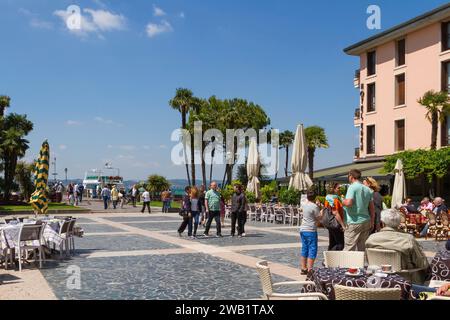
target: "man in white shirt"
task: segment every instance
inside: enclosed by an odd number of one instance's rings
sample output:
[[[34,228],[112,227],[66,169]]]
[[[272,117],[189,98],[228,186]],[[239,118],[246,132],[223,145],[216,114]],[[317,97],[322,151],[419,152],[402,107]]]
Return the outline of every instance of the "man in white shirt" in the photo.
[[[150,194],[146,189],[142,195],[143,207],[141,211],[143,214],[144,212],[146,207],[148,207],[148,212],[151,213],[150,202]]]
[[[75,205],[78,206],[79,200],[79,185],[77,184],[74,185],[74,191],[73,189],[74,193],[75,201]]]

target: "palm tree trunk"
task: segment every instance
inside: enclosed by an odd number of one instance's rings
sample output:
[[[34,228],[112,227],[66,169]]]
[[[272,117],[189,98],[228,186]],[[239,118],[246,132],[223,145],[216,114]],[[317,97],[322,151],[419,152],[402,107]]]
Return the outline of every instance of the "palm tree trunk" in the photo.
[[[431,116],[432,131],[431,142],[431,148],[432,150],[436,150],[437,145],[438,129],[438,116],[437,112],[433,112]]]
[[[209,181],[211,184],[212,180],[213,167],[213,163],[215,154],[215,149],[216,148],[212,149],[211,154],[211,162],[210,166]]]
[[[285,177],[288,177],[288,166],[289,150],[289,146],[284,147],[286,148],[286,152],[285,165]]]
[[[314,160],[315,148],[308,147],[308,162],[309,172],[309,176],[313,181],[314,173]]]
[[[228,168],[229,164],[226,164],[226,165],[223,178],[222,183],[221,187],[222,185],[222,189],[223,188],[225,184],[226,174],[227,176]]]
[[[206,144],[203,140],[202,142],[202,146],[201,159],[201,163],[202,179],[202,183],[206,188],[206,165],[204,157],[204,152],[206,145]]]
[[[191,138],[191,144],[190,148],[191,156],[191,170],[192,186],[195,186],[196,184],[196,176],[195,155],[194,140],[194,136],[192,133]]]
[[[191,182],[190,178],[188,161],[187,157],[186,146],[186,140],[185,142],[183,138],[183,150],[185,161],[186,174],[187,174],[188,185],[191,185]],[[183,105],[181,114],[182,116],[182,129],[186,129],[186,109]]]

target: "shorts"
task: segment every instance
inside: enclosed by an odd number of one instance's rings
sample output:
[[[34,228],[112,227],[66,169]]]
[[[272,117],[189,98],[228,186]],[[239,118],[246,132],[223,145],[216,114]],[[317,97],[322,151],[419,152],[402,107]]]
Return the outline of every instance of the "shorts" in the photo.
[[[312,259],[316,259],[317,255],[318,243],[318,233],[316,232],[300,232],[301,242],[302,242],[301,255],[302,257]]]

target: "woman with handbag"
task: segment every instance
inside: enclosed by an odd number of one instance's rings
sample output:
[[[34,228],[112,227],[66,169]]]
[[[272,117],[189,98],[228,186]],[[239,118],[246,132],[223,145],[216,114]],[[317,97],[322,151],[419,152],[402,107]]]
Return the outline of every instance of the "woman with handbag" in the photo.
[[[182,234],[186,228],[187,225],[188,227],[188,236],[192,236],[192,218],[191,207],[190,192],[191,188],[188,186],[186,187],[185,188],[185,194],[183,195],[181,208],[179,213],[183,220],[178,230],[178,233],[181,238]]]
[[[336,183],[330,188],[329,192],[325,198],[324,208],[323,210],[325,211],[322,218],[322,223],[327,229],[329,233],[329,242],[328,251],[342,251],[344,248],[344,233],[345,227],[344,218],[344,214],[342,201],[339,195],[340,191],[340,184]]]
[[[192,229],[192,223],[193,225],[193,234],[191,234],[191,238],[195,238],[197,233],[198,226],[200,221],[200,217],[202,210],[202,202],[199,197],[199,191],[195,186],[191,188],[190,193],[191,219],[190,217],[191,222],[190,223]],[[188,233],[192,233],[189,230]]]

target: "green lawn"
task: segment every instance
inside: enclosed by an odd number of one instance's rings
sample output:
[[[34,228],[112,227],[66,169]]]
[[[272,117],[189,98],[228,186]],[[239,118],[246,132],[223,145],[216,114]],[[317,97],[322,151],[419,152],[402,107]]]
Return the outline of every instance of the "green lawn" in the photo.
[[[171,201],[171,208],[175,208],[177,209],[181,208],[181,206],[180,202]],[[161,207],[162,209],[162,201],[151,201],[151,206],[156,207]],[[138,205],[142,205],[142,202],[140,202],[136,204]]]
[[[28,211],[33,211],[31,205],[2,205],[4,206],[0,206],[0,212],[9,212]],[[50,204],[49,205],[49,211],[62,210],[70,210],[72,211],[85,210],[85,209],[73,206],[71,206],[64,204],[52,203]]]

